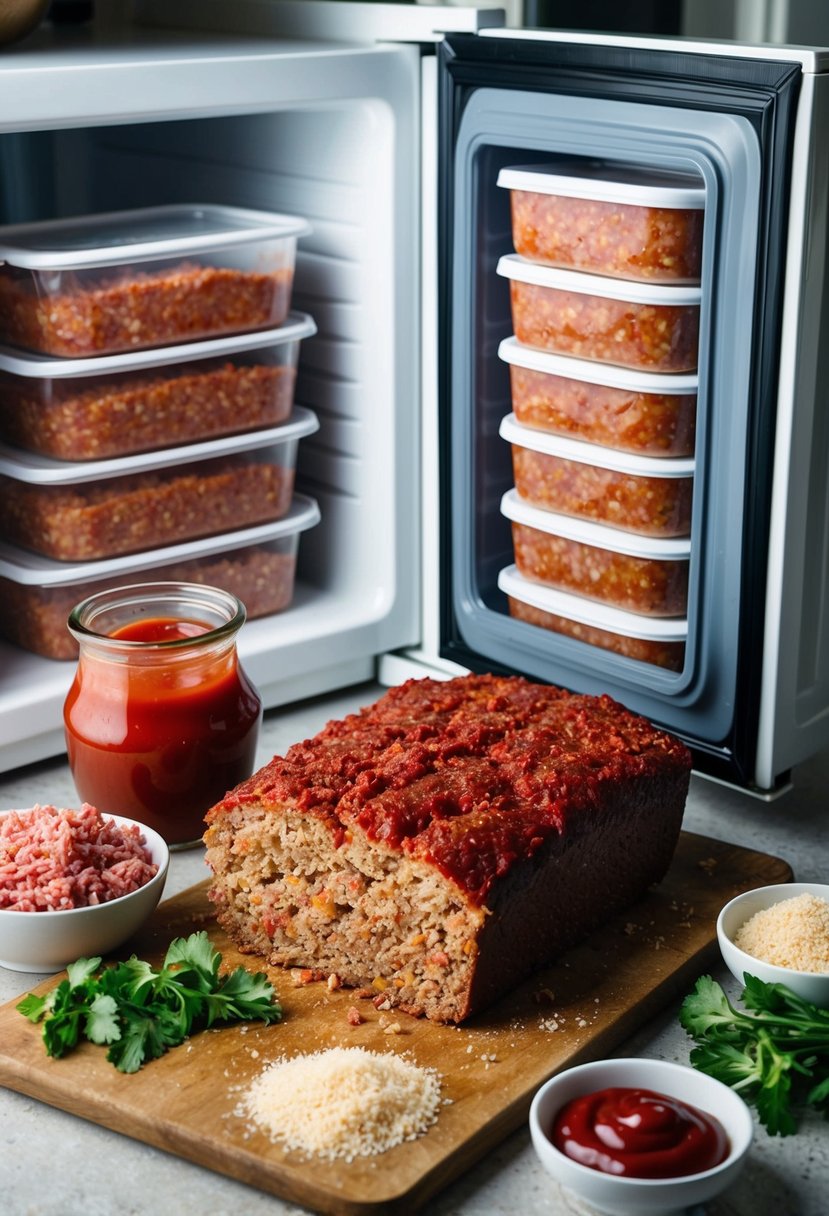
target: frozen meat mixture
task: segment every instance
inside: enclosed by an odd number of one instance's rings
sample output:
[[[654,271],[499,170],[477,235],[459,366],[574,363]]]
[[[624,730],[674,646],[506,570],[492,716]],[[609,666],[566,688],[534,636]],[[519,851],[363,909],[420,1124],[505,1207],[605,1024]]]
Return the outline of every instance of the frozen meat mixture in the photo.
[[[703,210],[631,204],[513,189],[511,193],[512,224],[515,249],[522,256],[545,263],[610,276],[667,283],[696,282],[700,277],[703,219]]]
[[[521,497],[535,506],[653,537],[682,537],[690,534],[693,477],[664,477],[634,474],[557,456],[512,443],[512,453],[515,487]]]
[[[508,597],[509,612],[512,617],[530,624],[618,654],[628,658],[658,666],[674,671],[681,671],[684,662],[685,646],[684,641],[671,641],[638,637],[587,624],[543,609],[514,597]]]
[[[69,287],[40,295],[30,273],[7,267],[0,275],[0,336],[8,344],[61,357],[77,357],[167,345],[225,333],[242,332],[281,325],[287,315],[293,283],[292,267],[265,273],[184,263],[155,272],[102,271],[93,279],[69,278]]]
[[[648,456],[691,456],[694,452],[696,417],[696,395],[655,393],[611,387],[513,365],[510,369],[512,403],[516,418],[521,424],[617,449]]]
[[[131,553],[279,519],[289,510],[294,484],[294,468],[239,456],[194,463],[178,469],[163,469],[68,486],[40,486],[0,476],[0,534],[13,543],[57,560],[81,561]]]
[[[577,696],[516,677],[472,676],[445,681],[409,681],[360,712],[330,723],[316,736],[291,748],[230,793],[208,813],[205,840],[218,919],[242,951],[260,955],[270,964],[309,968],[413,1014],[457,1024],[637,899],[665,875],[677,842],[689,778],[690,756],[684,745],[606,697]]]
[[[0,434],[4,440],[22,448],[62,460],[93,460],[176,446],[203,439],[277,425],[289,416],[293,400],[295,373],[294,367],[216,361],[203,370],[194,365],[122,375],[48,380],[7,375],[0,376]]]
[[[627,611],[656,616],[683,616],[687,610],[688,594],[688,560],[635,555],[578,541],[514,521],[511,527],[516,568],[526,578],[560,590],[580,595]]]
[[[643,371],[666,372],[692,372],[697,366],[699,335],[699,305],[642,303],[512,280],[511,285],[511,308],[515,335],[520,342],[556,353],[594,360]]]
[[[0,576],[0,634],[22,648],[52,660],[72,660],[78,657],[78,643],[65,626],[73,606],[104,587],[115,587],[141,581],[178,581],[205,584],[224,588],[243,602],[248,620],[282,611],[291,603],[294,591],[296,557],[292,548],[258,545],[226,553],[193,559],[140,571],[129,571],[121,575],[87,582],[53,586],[25,585]]]

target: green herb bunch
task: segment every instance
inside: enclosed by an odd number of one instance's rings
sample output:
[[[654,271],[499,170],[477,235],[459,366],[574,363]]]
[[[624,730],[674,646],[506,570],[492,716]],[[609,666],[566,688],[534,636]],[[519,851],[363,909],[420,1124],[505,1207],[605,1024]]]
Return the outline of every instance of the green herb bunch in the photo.
[[[709,976],[700,977],[693,992],[684,999],[680,1012],[680,1023],[697,1044],[690,1053],[691,1065],[735,1089],[748,1102],[756,1107],[761,1124],[773,1135],[789,1135],[798,1130],[792,1107],[798,1102],[829,1115],[829,1012],[802,999],[781,983],[766,983],[747,973],[741,999],[746,1011],[737,1010],[729,1001],[722,987]]]
[[[62,1057],[75,1047],[82,1034],[93,1043],[108,1046],[107,1058],[121,1072],[135,1073],[145,1061],[160,1057],[170,1048],[179,1045],[195,1031],[220,1023],[259,1019],[268,1024],[282,1019],[281,1007],[274,999],[274,989],[263,973],[252,974],[242,967],[220,976],[221,954],[213,948],[205,931],[171,941],[160,971],[133,955],[126,961],[101,969],[101,958],[81,958],[67,968],[67,977],[42,997],[29,993],[15,1008],[33,1023],[43,1022],[43,1038],[48,1056]]]

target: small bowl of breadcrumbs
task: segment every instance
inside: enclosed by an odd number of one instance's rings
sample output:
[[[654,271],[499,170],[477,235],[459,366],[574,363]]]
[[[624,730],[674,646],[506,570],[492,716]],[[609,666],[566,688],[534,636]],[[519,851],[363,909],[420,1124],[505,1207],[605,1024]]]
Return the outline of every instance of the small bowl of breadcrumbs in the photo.
[[[794,882],[749,890],[732,900],[722,909],[717,922],[717,935],[724,961],[734,976],[743,983],[746,972],[767,983],[782,983],[802,998],[821,1008],[829,1008],[829,884]]]

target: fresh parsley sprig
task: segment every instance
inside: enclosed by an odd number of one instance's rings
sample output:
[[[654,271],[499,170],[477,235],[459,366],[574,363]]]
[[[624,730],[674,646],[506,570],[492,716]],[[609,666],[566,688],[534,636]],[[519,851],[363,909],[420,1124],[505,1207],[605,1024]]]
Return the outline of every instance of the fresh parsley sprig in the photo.
[[[82,1036],[97,1044],[108,1046],[107,1058],[122,1072],[133,1073],[145,1062],[159,1057],[198,1030],[220,1023],[259,1019],[268,1024],[280,1020],[283,1012],[274,997],[274,989],[263,973],[252,974],[242,967],[220,975],[221,955],[211,944],[206,931],[171,941],[160,971],[133,955],[127,960],[101,970],[101,958],[80,959],[67,967],[67,977],[42,997],[29,993],[15,1008],[33,1023],[43,1022],[43,1039],[48,1056],[62,1057],[75,1047]]]
[[[829,1012],[802,999],[783,984],[769,984],[747,973],[741,999],[746,1011],[735,1009],[719,984],[709,976],[700,977],[693,992],[685,998],[680,1010],[680,1023],[697,1044],[690,1053],[691,1065],[734,1088],[748,1102],[755,1105],[760,1121],[772,1135],[790,1135],[798,1129],[792,1107],[800,1103],[829,1115]]]

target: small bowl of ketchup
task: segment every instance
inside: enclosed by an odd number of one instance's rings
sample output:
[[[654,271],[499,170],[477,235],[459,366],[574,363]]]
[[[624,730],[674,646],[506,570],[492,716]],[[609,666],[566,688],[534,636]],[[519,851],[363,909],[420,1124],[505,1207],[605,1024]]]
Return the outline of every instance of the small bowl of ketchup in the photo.
[[[685,1065],[648,1058],[618,1058],[579,1065],[555,1075],[538,1090],[532,1102],[529,1119],[532,1142],[543,1167],[556,1181],[601,1212],[616,1216],[662,1216],[705,1203],[730,1186],[743,1166],[753,1138],[752,1116],[742,1098],[724,1084]]]

